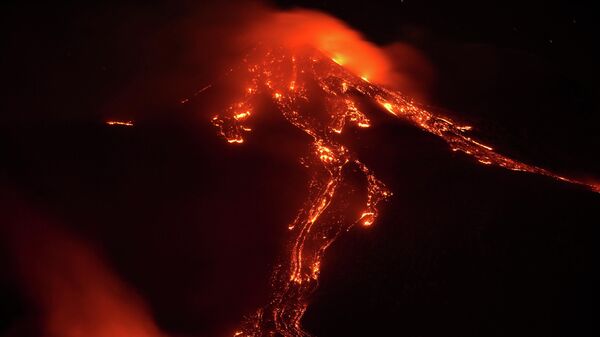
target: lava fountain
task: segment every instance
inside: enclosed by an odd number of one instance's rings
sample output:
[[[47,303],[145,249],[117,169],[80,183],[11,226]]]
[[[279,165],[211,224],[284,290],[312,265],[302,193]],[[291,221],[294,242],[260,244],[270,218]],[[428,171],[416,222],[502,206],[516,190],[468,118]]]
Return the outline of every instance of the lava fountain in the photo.
[[[466,153],[482,164],[499,166],[510,170],[528,172],[584,186],[598,192],[600,187],[558,175],[548,170],[514,160],[495,152],[493,148],[475,139],[469,133],[471,126],[457,124],[451,119],[431,112],[400,92],[387,87],[391,78],[389,63],[378,48],[362,39],[360,35],[346,27],[338,20],[317,12],[299,10],[275,14],[254,30],[255,46],[243,57],[244,88],[222,114],[213,117],[212,122],[229,144],[243,144],[246,135],[251,131],[248,123],[257,112],[256,104],[259,97],[269,97],[286,120],[311,138],[312,153],[301,161],[314,173],[309,186],[309,198],[289,226],[289,250],[285,259],[275,269],[272,276],[272,291],[269,303],[246,320],[235,336],[309,336],[301,327],[301,320],[318,281],[321,261],[326,250],[339,235],[356,225],[371,226],[376,221],[381,203],[391,196],[391,192],[353,152],[341,143],[340,135],[350,123],[359,128],[369,128],[371,123],[367,115],[360,110],[357,97],[365,98],[379,106],[381,110],[445,140],[452,150]],[[346,167],[362,172],[367,181],[367,193],[363,209],[351,219],[324,219],[323,214],[330,207],[344,177]],[[308,104],[316,100],[324,102],[322,110],[317,111]]]

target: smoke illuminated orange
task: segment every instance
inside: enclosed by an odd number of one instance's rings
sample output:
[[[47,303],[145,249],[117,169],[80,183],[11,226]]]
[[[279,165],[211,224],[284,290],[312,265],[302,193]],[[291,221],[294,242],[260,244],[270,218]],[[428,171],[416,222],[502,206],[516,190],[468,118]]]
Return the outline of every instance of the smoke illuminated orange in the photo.
[[[82,242],[55,228],[51,228],[44,224],[18,223],[27,229],[19,230],[18,249],[17,255],[21,272],[28,292],[39,307],[43,315],[43,336],[80,337],[164,337],[139,298],[135,295],[134,291],[121,282],[92,250]]]
[[[293,50],[307,46],[313,47],[336,63],[343,66],[350,71],[366,80],[384,84],[391,84],[393,79],[392,66],[385,53],[373,44],[365,40],[360,33],[350,28],[341,21],[326,14],[315,11],[298,9],[291,11],[271,13],[250,29],[246,37],[253,43],[259,41],[267,45],[279,45]]]

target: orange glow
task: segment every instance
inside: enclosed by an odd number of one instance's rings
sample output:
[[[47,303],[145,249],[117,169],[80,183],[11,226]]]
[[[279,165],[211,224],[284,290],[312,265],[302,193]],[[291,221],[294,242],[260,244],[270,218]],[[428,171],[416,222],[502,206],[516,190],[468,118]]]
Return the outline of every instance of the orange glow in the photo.
[[[342,91],[345,92],[348,90],[348,83],[344,81],[343,83],[342,81]]]
[[[393,80],[391,64],[384,52],[378,47],[364,39],[360,33],[352,29],[338,19],[317,11],[300,9],[283,12],[275,12],[268,14],[266,18],[251,28],[246,38],[251,41],[262,41],[270,45],[282,45],[295,50],[306,47],[317,49],[331,60],[352,72],[377,83],[388,84]]]
[[[362,222],[363,226],[371,226],[374,220],[374,213],[370,212],[363,212],[360,218],[361,222]]]
[[[19,246],[18,258],[21,274],[30,295],[39,307],[43,320],[43,336],[80,337],[164,337],[153,321],[151,316],[133,290],[121,282],[89,246],[56,229],[51,229],[47,224],[28,223],[20,234],[22,242]]]
[[[332,58],[332,62],[333,61],[339,65],[344,65],[345,63],[345,59],[341,56],[338,55],[338,56]]]
[[[236,120],[243,119],[250,116],[251,114],[251,112],[249,111],[245,111],[247,112],[244,112],[234,115],[234,117]]]
[[[383,104],[382,102],[383,107],[388,111],[393,114],[396,115],[396,113],[394,112],[392,104],[388,102],[384,102]]]
[[[126,126],[130,127],[135,125],[134,124],[133,121],[129,120],[125,121],[111,120],[109,120],[105,122],[107,125],[114,126]]]

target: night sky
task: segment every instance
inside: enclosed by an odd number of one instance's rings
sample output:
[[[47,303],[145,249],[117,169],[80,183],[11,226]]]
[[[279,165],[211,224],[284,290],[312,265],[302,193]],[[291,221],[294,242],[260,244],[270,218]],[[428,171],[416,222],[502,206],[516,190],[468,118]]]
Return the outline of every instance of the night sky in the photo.
[[[249,4],[202,4],[191,1],[2,3],[3,38],[0,143],[0,336],[41,336],[43,315],[17,266],[19,253],[39,244],[53,248],[52,238],[36,227],[59,228],[97,253],[112,272],[143,300],[159,328],[171,337],[229,336],[243,318],[266,302],[270,272],[282,250],[287,226],[305,199],[309,172],[297,162],[307,143],[300,133],[280,118],[267,118],[242,147],[228,145],[208,122],[223,87],[216,86],[184,105],[179,102],[218,78],[241,53],[225,44],[248,17]],[[369,111],[375,121],[372,128],[353,134],[352,148],[395,194],[382,208],[381,217],[372,228],[354,228],[332,245],[323,262],[321,279],[302,324],[317,336],[597,336],[596,319],[600,194],[538,176],[476,164],[472,158],[450,151],[446,143],[403,122]],[[571,1],[432,1],[404,0],[388,4],[371,1],[276,1],[268,6],[280,9],[303,7],[321,10],[339,18],[380,46],[401,42],[418,51],[432,75],[420,83],[422,73],[409,66],[404,71],[419,84],[419,97],[428,105],[476,127],[477,135],[506,155],[570,176],[599,181],[600,114],[595,6]],[[107,127],[106,119],[135,120],[135,127]]]

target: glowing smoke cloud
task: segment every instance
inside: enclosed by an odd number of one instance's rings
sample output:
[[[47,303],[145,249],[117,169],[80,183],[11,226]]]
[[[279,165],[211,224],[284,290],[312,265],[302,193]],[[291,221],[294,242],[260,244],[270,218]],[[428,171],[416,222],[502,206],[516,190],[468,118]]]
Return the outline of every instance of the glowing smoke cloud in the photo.
[[[134,291],[120,281],[90,247],[66,233],[51,227],[37,219],[23,221],[19,220],[15,246],[19,268],[26,290],[42,312],[43,336],[55,337],[166,337],[153,322],[152,317]]]
[[[369,119],[360,109],[355,97],[362,96],[377,104],[383,110],[445,140],[453,151],[460,151],[472,156],[482,164],[499,166],[511,170],[538,174],[599,190],[595,186],[557,175],[547,170],[516,161],[494,152],[493,148],[474,139],[469,134],[470,126],[458,125],[450,119],[425,110],[400,92],[385,88],[396,75],[390,71],[391,67],[383,52],[339,21],[324,14],[312,11],[299,10],[272,14],[255,27],[245,38],[255,45],[242,61],[246,85],[224,113],[213,117],[212,122],[229,143],[240,144],[250,129],[248,122],[256,112],[256,100],[267,95],[289,123],[306,133],[311,138],[312,154],[303,163],[313,171],[308,200],[290,226],[289,255],[285,262],[277,267],[272,278],[272,295],[269,303],[248,320],[234,336],[308,336],[301,328],[301,320],[306,309],[310,295],[316,287],[322,258],[325,251],[339,235],[356,224],[371,226],[377,218],[380,203],[392,194],[354,154],[351,150],[340,143],[339,136],[349,124],[363,129],[371,126]],[[343,180],[345,168],[355,168],[367,178],[367,195],[363,209],[352,219],[323,219]],[[309,107],[309,103],[317,100],[325,102],[322,112]]]

